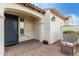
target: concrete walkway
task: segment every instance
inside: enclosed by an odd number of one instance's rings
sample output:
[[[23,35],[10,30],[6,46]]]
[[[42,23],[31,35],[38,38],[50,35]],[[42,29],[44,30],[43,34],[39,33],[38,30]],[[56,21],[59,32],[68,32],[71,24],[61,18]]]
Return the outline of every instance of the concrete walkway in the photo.
[[[60,52],[60,47],[58,43],[54,44],[48,45],[41,43],[36,40],[30,40],[28,41],[22,42],[18,44],[12,46],[6,47],[5,48],[5,56],[64,56],[66,55]]]

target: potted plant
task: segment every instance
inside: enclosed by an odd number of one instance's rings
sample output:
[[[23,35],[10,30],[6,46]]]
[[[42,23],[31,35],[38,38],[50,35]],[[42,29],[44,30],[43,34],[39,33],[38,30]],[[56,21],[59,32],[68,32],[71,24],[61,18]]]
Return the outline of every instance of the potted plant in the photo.
[[[68,41],[70,40],[70,41],[73,41],[73,42],[77,40],[73,40],[73,38],[77,37],[78,38],[79,35],[79,32],[76,31],[73,31],[73,30],[65,30],[65,31],[63,31],[63,37],[65,39]],[[69,37],[70,39],[67,38]],[[72,38],[72,37],[74,37]]]
[[[77,40],[77,44],[79,47],[79,31],[68,30],[64,30],[66,31],[63,31],[63,36],[68,35],[75,35],[78,39]]]
[[[70,30],[66,30],[64,31],[63,32],[63,39],[67,41],[72,42],[72,43],[77,42],[79,34],[79,32],[77,31]]]
[[[63,42],[65,43],[61,44],[61,51],[64,51],[71,55],[74,55],[75,54],[75,50],[76,44],[78,37],[79,33],[76,31],[70,30],[66,30],[64,31],[63,32],[63,38],[64,38],[62,42]]]

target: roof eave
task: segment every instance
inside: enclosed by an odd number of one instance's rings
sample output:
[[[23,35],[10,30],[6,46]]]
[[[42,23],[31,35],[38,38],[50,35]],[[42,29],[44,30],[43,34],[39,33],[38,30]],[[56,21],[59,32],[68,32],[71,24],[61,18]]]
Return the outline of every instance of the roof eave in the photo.
[[[33,4],[29,3],[18,3],[20,4],[31,9],[39,12],[40,13],[45,14],[45,10],[38,7]]]
[[[52,13],[56,15],[62,19],[64,20],[65,18],[65,16],[57,10],[55,9],[50,9],[51,13]]]

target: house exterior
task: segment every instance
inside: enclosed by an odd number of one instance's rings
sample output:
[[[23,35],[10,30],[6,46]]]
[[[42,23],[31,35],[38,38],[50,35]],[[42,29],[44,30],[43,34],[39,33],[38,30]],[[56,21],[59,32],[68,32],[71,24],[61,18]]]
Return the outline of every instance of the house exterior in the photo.
[[[72,16],[67,17],[68,19],[69,20],[65,20],[64,24],[67,25],[73,25],[73,20]]]
[[[60,26],[61,26],[65,25],[65,21],[64,22],[65,16],[57,10],[55,9],[46,9],[46,10],[39,8],[36,6],[32,4],[28,3],[24,4],[26,3],[16,3],[18,4],[13,3],[9,4],[11,3],[3,3],[5,4],[0,4],[0,55],[4,55],[5,51],[4,53],[5,49],[5,45],[8,45],[24,41],[33,39],[40,40],[38,41],[43,42],[43,40],[47,40],[49,44],[54,43],[58,40],[61,39],[60,32]],[[66,23],[66,24],[70,24],[68,23]]]

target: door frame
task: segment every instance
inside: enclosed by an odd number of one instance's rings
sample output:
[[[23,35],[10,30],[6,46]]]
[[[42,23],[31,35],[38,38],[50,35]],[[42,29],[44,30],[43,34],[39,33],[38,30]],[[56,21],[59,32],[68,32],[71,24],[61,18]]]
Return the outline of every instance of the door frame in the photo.
[[[17,42],[13,44],[11,44],[9,45],[7,44],[7,45],[5,45],[5,21],[6,19],[4,20],[4,44],[5,46],[10,46],[10,45],[18,44],[19,41],[19,21],[18,21],[19,20],[19,16],[13,14],[10,14],[10,13],[4,13],[4,16],[5,14],[16,16],[18,17],[18,19],[17,19],[17,33],[16,34],[17,35],[17,40],[16,40]],[[5,18],[7,18],[5,17]]]

